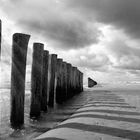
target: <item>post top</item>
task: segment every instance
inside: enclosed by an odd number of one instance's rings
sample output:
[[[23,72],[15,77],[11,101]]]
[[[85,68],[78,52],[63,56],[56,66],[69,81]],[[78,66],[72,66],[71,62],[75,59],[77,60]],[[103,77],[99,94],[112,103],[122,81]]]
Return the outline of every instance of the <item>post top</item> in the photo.
[[[69,63],[67,63],[67,65],[72,65]]]
[[[51,54],[51,56],[53,56],[57,57],[57,54]]]
[[[44,46],[44,44],[39,42],[35,42],[32,44],[40,46]]]
[[[76,69],[78,68],[74,66],[73,68]]]
[[[13,36],[25,36],[30,37],[30,35],[29,34],[19,33],[14,33]],[[1,22],[1,21],[0,20],[0,22]]]
[[[56,59],[59,61],[63,61],[64,60],[60,58]]]
[[[50,52],[48,50],[44,50],[44,53],[48,54]]]

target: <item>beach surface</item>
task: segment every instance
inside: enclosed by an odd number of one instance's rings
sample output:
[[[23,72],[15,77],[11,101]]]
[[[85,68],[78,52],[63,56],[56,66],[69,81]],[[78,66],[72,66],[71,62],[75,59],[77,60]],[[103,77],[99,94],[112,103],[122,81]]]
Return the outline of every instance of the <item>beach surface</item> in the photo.
[[[9,86],[2,87],[0,90],[0,139],[5,140],[5,139],[12,140],[16,139],[20,140],[24,140],[33,139],[39,136],[49,130],[56,127],[64,121],[71,117],[71,115],[75,113],[78,109],[81,109],[84,105],[90,106],[90,105],[92,101],[96,102],[94,109],[98,107],[100,104],[100,110],[102,109],[109,110],[107,105],[105,105],[105,104],[101,106],[107,98],[113,99],[114,98],[118,98],[122,99],[123,103],[128,105],[132,107],[128,108],[123,108],[124,113],[125,112],[132,111],[134,108],[135,112],[140,112],[140,84],[136,84],[123,83],[119,84],[100,84],[95,87],[90,89],[86,87],[84,88],[84,92],[76,96],[62,105],[56,105],[54,109],[49,108],[47,113],[42,112],[42,114],[39,120],[30,120],[29,118],[30,104],[30,89],[28,85],[26,89],[25,108],[25,126],[23,130],[16,130],[11,129],[9,120],[10,110],[10,90]],[[135,127],[133,124],[133,127],[138,129],[136,131],[140,130],[140,127],[138,127],[139,123],[135,123]],[[98,103],[98,99],[100,94],[102,97],[102,101],[101,99]],[[105,125],[106,122],[106,118],[102,123]],[[112,105],[112,110],[116,109]],[[127,122],[126,125],[129,126],[129,122]],[[94,115],[97,115],[97,111],[96,114],[94,111]],[[100,136],[102,135],[100,132]],[[118,106],[116,107],[119,107],[119,103]],[[117,104],[112,104],[115,105]]]

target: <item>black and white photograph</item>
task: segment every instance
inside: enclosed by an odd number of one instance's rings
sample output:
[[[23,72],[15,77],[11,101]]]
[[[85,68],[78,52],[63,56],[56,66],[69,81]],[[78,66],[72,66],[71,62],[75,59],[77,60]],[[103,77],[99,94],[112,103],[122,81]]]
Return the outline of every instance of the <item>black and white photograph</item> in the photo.
[[[0,140],[140,140],[140,0],[0,0]]]

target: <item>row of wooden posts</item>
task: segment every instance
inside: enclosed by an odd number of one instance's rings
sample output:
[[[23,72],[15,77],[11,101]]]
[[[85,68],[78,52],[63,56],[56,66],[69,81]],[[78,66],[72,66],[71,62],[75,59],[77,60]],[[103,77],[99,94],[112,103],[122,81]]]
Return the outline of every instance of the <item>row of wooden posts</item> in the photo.
[[[40,43],[34,43],[33,46],[33,55],[31,75],[31,97],[30,114],[30,118],[36,118],[40,117],[41,111],[47,111],[47,107],[53,107],[55,103],[60,104],[61,104],[65,101],[71,98],[75,95],[83,91],[83,73],[69,63],[63,61],[63,60],[59,58],[58,59],[56,54],[51,54],[50,56],[48,50],[44,50],[44,44]],[[11,113],[10,118],[11,126],[14,128],[19,128],[23,126],[24,122],[24,109],[25,87],[26,65],[27,49],[30,36],[30,35],[23,34],[19,33],[15,33],[13,36],[12,51],[12,59],[11,82]]]

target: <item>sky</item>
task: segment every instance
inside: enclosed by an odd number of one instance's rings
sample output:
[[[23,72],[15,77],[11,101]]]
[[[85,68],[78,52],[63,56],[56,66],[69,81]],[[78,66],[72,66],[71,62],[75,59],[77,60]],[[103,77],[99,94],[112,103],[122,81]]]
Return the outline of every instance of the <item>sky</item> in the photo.
[[[10,76],[11,54],[12,34],[16,32],[20,32],[32,35],[31,36],[29,44],[27,62],[27,73],[30,73],[30,68],[32,61],[32,46],[33,42],[39,42],[44,43],[46,51],[47,49],[51,53],[56,53],[61,58],[79,68],[84,74],[84,80],[90,77],[100,83],[106,83],[129,82],[131,83],[140,82],[140,10],[140,0],[19,0],[0,0],[0,15],[2,22],[2,66],[2,72],[1,76],[5,81]]]

